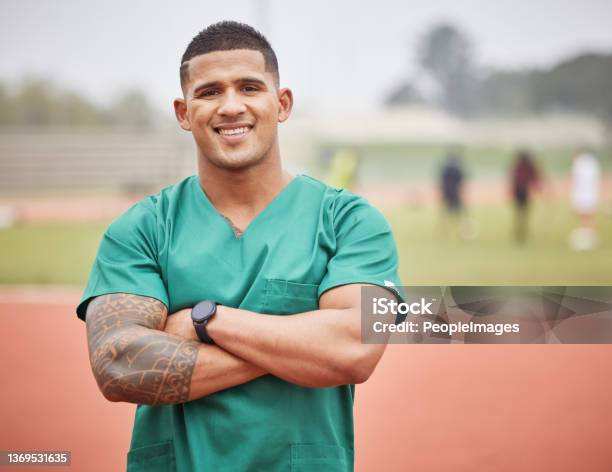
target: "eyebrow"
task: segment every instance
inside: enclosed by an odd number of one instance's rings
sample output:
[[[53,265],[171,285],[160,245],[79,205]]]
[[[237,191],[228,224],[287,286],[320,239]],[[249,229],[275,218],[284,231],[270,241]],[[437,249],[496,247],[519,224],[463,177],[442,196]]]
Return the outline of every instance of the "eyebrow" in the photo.
[[[253,77],[242,77],[232,82],[235,83],[255,83],[260,85],[267,88],[267,84],[263,80]],[[217,87],[221,85],[221,81],[211,81],[199,85],[192,91],[194,96],[202,90],[209,88]]]
[[[266,82],[260,79],[253,77],[245,77],[240,79],[236,82],[249,83],[255,83],[260,85],[264,87],[268,87],[267,86]]]

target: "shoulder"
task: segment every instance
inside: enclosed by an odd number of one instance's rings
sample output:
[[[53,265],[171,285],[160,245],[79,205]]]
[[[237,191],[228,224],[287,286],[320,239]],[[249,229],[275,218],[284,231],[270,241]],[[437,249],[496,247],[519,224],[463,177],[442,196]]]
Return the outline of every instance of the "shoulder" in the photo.
[[[178,202],[183,199],[191,186],[194,175],[174,184],[163,188],[156,194],[147,196],[133,205],[111,223],[107,230],[107,234],[111,235],[120,234],[146,232],[155,233],[158,226],[163,225],[168,215],[173,209],[178,207]]]
[[[330,186],[320,181],[309,176],[303,175],[305,183],[313,189],[321,198],[322,211],[328,215],[333,224],[336,233],[340,232],[344,229],[357,225],[363,226],[380,227],[388,227],[387,221],[383,214],[366,199],[347,190]]]

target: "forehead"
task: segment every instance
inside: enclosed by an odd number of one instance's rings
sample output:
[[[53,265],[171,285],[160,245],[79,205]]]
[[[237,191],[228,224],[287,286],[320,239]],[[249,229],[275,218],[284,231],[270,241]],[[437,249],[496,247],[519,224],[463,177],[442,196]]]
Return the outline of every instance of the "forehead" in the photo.
[[[266,71],[266,66],[264,56],[260,51],[238,49],[240,50],[216,51],[200,55],[193,58],[189,61],[189,81],[188,88],[192,88],[199,83],[217,81],[231,81],[245,77],[255,77],[264,80],[272,80],[272,74]]]

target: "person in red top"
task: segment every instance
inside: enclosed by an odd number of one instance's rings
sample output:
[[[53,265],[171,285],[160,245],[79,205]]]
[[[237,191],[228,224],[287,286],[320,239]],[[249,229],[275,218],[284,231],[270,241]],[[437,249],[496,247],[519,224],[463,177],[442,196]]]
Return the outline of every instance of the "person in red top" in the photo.
[[[518,243],[522,243],[526,241],[528,232],[528,213],[531,190],[539,187],[540,179],[539,173],[530,152],[523,150],[517,152],[514,165],[511,174],[511,188],[512,196],[515,206],[514,233],[514,237]]]

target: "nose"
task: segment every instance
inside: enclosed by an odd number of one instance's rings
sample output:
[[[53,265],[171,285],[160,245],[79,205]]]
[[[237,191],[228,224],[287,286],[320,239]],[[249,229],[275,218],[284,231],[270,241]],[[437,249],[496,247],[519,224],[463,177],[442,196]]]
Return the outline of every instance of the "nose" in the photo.
[[[221,115],[228,116],[234,116],[242,114],[246,111],[246,107],[242,101],[240,96],[233,89],[229,89],[224,95],[220,106],[217,112]]]

